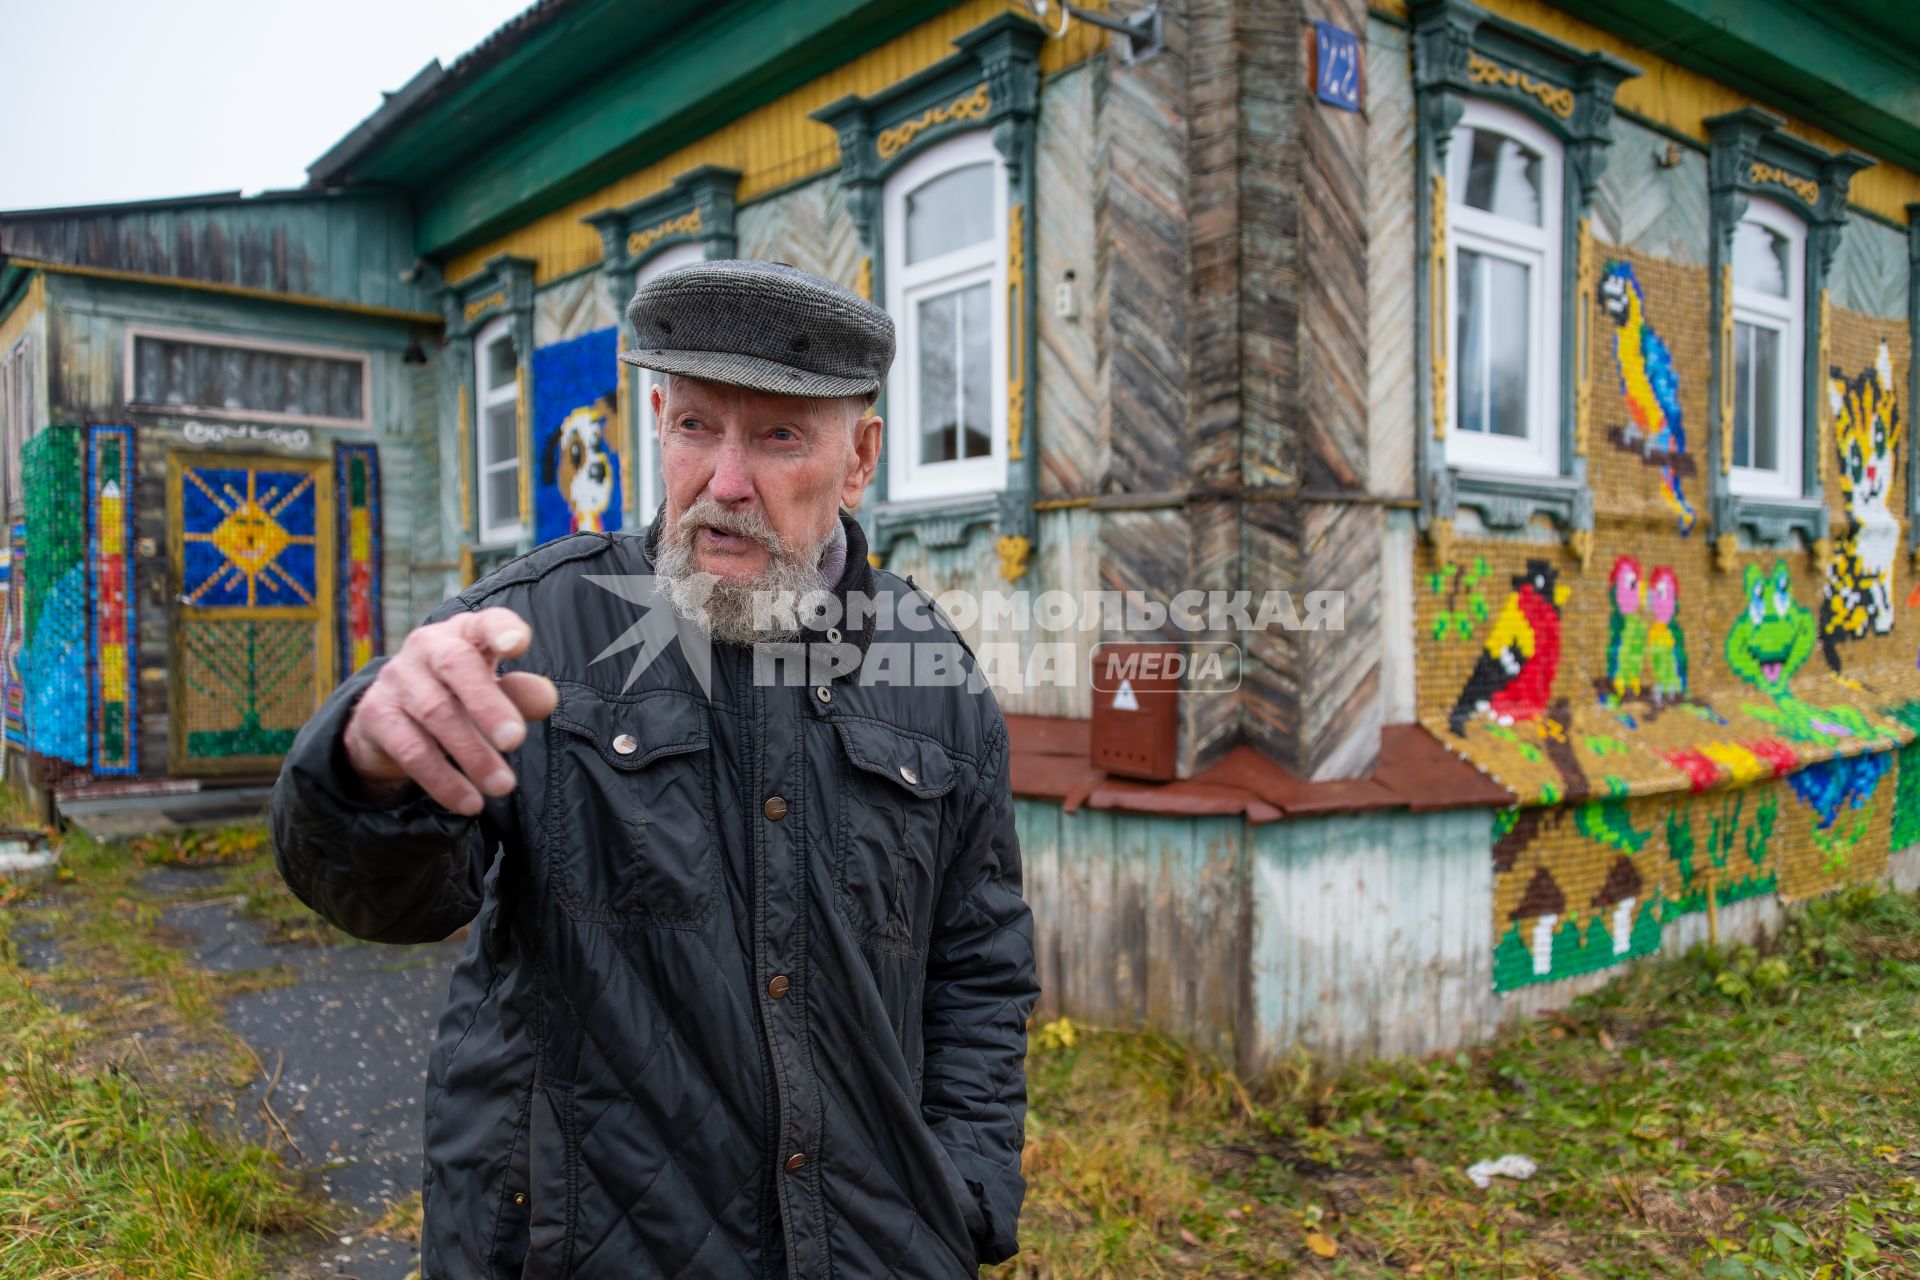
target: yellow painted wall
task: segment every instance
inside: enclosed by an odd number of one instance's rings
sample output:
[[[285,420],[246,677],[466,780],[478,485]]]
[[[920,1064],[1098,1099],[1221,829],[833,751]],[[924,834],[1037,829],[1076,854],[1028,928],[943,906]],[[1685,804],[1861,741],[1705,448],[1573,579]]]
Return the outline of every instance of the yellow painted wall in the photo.
[[[0,320],[0,354],[4,354],[27,329],[35,318],[45,309],[45,276],[36,274],[29,283],[25,295],[4,320]]]
[[[505,252],[534,260],[538,284],[597,263],[601,258],[599,233],[579,220],[587,215],[640,200],[667,188],[676,176],[704,163],[734,168],[742,173],[737,199],[744,202],[798,180],[838,167],[838,143],[831,129],[809,118],[812,112],[846,95],[871,95],[956,53],[951,40],[1007,10],[1027,12],[1020,0],[966,0],[948,11],[648,166],[449,262],[445,278],[456,282],[476,272],[491,255]],[[1076,64],[1107,46],[1107,33],[1085,23],[1074,23],[1063,39],[1051,40],[1041,50],[1041,69],[1047,75]],[[1106,0],[1094,0],[1083,7],[1103,8]],[[1057,26],[1059,13],[1049,14],[1048,26]]]
[[[1708,141],[1703,120],[1754,104],[1754,99],[1725,85],[1673,63],[1538,0],[1476,0],[1489,11],[1579,47],[1612,53],[1639,67],[1643,74],[1624,83],[1617,92],[1617,105],[1704,143]],[[1920,201],[1920,174],[1883,162],[1853,176],[1849,190],[1850,204],[1903,225],[1907,221],[1905,205]],[[1848,150],[1852,143],[1794,118],[1787,105],[1769,102],[1760,104],[1786,117],[1788,132],[1832,151]],[[1404,0],[1374,0],[1377,11],[1404,19],[1408,15]]]

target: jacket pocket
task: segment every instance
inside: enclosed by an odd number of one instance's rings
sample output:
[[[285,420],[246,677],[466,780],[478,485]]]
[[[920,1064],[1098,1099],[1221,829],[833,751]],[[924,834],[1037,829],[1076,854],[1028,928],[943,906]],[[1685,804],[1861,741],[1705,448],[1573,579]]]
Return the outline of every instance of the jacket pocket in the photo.
[[[942,800],[956,786],[957,770],[944,750],[929,739],[871,720],[839,719],[835,723],[843,755],[835,840],[835,874],[839,912],[865,943],[883,950],[914,954],[924,951],[938,888],[945,808]]]
[[[546,828],[548,870],[555,897],[569,917],[592,923],[698,929],[711,917],[719,901],[715,806],[709,751],[711,737],[707,710],[695,697],[674,691],[652,691],[631,697],[612,696],[574,683],[560,682],[561,700],[550,721]]]

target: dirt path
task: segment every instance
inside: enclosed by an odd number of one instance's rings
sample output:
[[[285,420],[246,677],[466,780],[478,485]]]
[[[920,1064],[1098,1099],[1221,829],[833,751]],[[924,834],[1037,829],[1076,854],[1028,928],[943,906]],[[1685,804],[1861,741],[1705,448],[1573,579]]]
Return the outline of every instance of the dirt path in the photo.
[[[220,870],[168,866],[147,874],[140,883],[157,898],[173,900],[162,921],[190,936],[194,960],[213,972],[233,972],[281,968],[293,981],[236,997],[225,1010],[228,1023],[278,1076],[268,1100],[298,1151],[286,1154],[291,1166],[313,1170],[326,1191],[368,1224],[419,1187],[423,1088],[427,1059],[459,944],[453,941],[425,946],[270,944],[263,922],[244,913],[236,896],[205,897],[222,883]],[[357,1277],[361,1280],[402,1280],[419,1265],[413,1244],[352,1228],[313,1252],[292,1275]],[[268,1083],[261,1077],[239,1109],[264,1145],[284,1146],[257,1104]]]

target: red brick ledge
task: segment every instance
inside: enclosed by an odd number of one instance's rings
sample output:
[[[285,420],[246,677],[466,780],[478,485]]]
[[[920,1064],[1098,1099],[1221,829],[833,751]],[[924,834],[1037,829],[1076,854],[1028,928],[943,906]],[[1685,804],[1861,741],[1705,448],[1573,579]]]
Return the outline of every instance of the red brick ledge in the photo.
[[[1510,807],[1515,797],[1450,751],[1419,725],[1383,727],[1379,760],[1371,777],[1318,783],[1304,779],[1243,744],[1193,778],[1163,783],[1138,781],[1110,774],[1090,764],[1091,721],[1079,719],[1008,715],[1012,791],[1018,796],[1058,801],[1069,814],[1083,807],[1172,816],[1241,816],[1254,825],[1284,818],[1391,809],[1426,811],[1468,807]]]

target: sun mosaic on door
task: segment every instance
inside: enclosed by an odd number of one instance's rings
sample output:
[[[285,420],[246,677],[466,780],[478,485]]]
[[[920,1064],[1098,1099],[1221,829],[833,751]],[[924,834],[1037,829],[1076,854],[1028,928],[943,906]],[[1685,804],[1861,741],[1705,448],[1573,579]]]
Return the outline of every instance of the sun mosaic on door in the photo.
[[[1445,743],[1514,793],[1519,802],[1493,822],[1495,985],[1500,991],[1594,972],[1658,950],[1666,924],[1768,895],[1792,901],[1886,874],[1889,851],[1920,842],[1920,747],[1908,746],[1920,725],[1916,572],[1904,548],[1906,343],[1904,326],[1833,307],[1824,472],[1834,526],[1828,549],[1740,552],[1730,570],[1714,567],[1706,485],[1707,273],[1597,243],[1590,360],[1589,474],[1597,508],[1591,555],[1583,566],[1560,536],[1530,541],[1456,538],[1444,561],[1424,542],[1415,561],[1421,721]]]
[[[320,583],[319,486],[321,464],[288,462],[274,467],[188,464],[180,468],[181,619],[179,635],[182,664],[185,754],[194,760],[282,756],[314,707],[316,620],[323,606]]]

